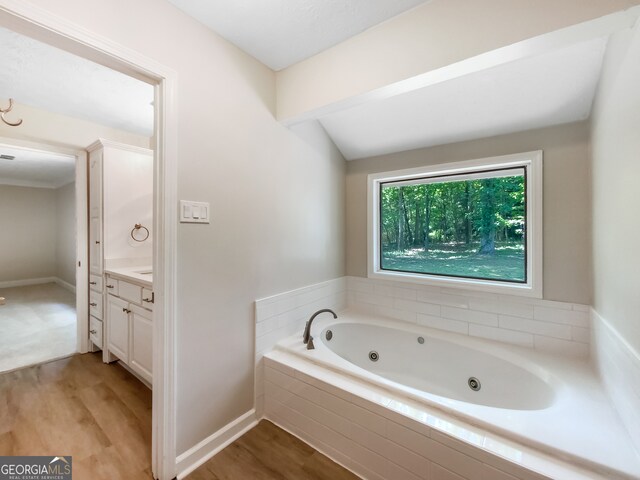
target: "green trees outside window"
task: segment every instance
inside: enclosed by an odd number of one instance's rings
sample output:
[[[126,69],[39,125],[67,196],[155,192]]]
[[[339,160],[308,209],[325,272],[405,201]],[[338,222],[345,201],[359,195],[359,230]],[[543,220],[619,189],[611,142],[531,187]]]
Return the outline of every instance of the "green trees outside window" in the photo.
[[[393,183],[382,183],[380,187],[380,240],[381,250],[380,267],[385,270],[526,283],[526,185],[524,168],[497,171],[491,177],[486,174],[459,180],[454,176],[444,177],[440,179],[429,178],[414,180],[411,184]]]

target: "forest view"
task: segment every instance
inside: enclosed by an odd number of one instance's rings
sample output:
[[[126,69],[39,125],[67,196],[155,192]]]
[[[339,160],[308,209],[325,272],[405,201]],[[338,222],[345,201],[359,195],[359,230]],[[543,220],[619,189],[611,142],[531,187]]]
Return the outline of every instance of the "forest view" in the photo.
[[[387,270],[521,282],[526,281],[525,238],[525,179],[523,169],[498,172],[496,177],[455,181],[453,176],[441,182],[425,179],[426,183],[396,186],[392,183],[382,184],[380,193],[381,255],[381,268]]]

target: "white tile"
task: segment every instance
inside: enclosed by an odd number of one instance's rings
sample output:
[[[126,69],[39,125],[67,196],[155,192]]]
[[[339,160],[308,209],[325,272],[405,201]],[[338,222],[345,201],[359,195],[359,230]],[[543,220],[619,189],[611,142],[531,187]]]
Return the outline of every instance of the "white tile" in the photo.
[[[380,436],[384,436],[386,432],[386,419],[358,405],[352,404],[349,410],[349,419],[354,423]]]
[[[351,458],[358,463],[365,466],[370,470],[374,472],[381,472],[383,476],[387,469],[389,460],[361,445],[353,441],[350,446],[349,453],[350,458]]]
[[[550,300],[540,299],[532,299],[532,303],[536,306],[547,307],[545,308],[564,310],[573,310],[573,304],[564,302]]]
[[[373,293],[374,285],[367,280],[362,278],[354,277],[347,277],[347,289],[350,290],[359,292],[364,293]]]
[[[440,305],[414,301],[396,298],[394,301],[394,308],[402,310],[406,310],[411,312],[415,312],[419,314],[432,315],[439,316],[441,309]]]
[[[444,306],[448,306],[462,308],[469,308],[469,298],[465,296],[459,295],[446,294],[442,293],[439,298],[439,303]]]
[[[482,312],[452,307],[448,307],[442,306],[441,317],[472,323],[490,326],[498,326],[498,316],[492,313]]]
[[[429,438],[427,447],[423,453],[425,457],[456,474],[470,480],[481,480],[481,471],[482,463],[475,459]]]
[[[421,459],[424,465],[419,475],[412,473],[404,468],[406,464],[402,464],[402,467],[392,462],[388,462],[387,467],[385,474],[385,479],[400,480],[418,480],[425,479],[428,474],[429,462],[425,459]]]
[[[504,329],[480,325],[470,324],[469,327],[469,335],[504,342],[529,347],[534,347],[533,335],[525,332],[520,332]]]
[[[256,321],[259,322],[263,321],[268,318],[272,316],[277,314],[277,307],[275,302],[271,302],[257,301],[255,307]]]
[[[474,297],[496,301],[498,300],[498,294],[490,293],[482,291],[461,288],[445,287],[441,287],[441,293],[449,295],[453,295],[471,298]]]
[[[482,480],[518,480],[518,478],[506,473],[491,466],[484,463],[483,467],[483,471]]]
[[[560,324],[504,315],[499,315],[499,327],[513,330],[526,332],[558,338],[565,339],[572,339],[571,325]]]
[[[501,314],[525,318],[534,318],[534,306],[529,304],[512,302],[505,301],[501,301],[499,305],[499,313]]]
[[[572,307],[573,310],[585,312],[589,312],[591,308],[589,305],[577,304],[573,304]]]
[[[355,298],[357,302],[365,303],[373,305],[391,307],[393,306],[393,298],[384,296],[377,296],[373,294],[363,293],[357,292]]]
[[[392,318],[395,320],[400,320],[404,322],[416,323],[416,312],[410,312],[406,310],[400,310],[396,308],[386,307],[381,307],[374,305],[372,313],[379,316],[384,317]]]
[[[431,467],[429,479],[432,480],[465,480],[464,478],[446,469],[435,463],[431,463]]]
[[[358,425],[353,424],[352,428],[351,439],[356,443],[398,464],[415,475],[424,476],[427,469],[427,462],[423,457],[397,444]]]
[[[428,436],[422,434],[397,423],[391,421],[387,421],[387,429],[386,436],[389,440],[410,450],[418,454],[422,454],[425,450]]]
[[[468,334],[468,323],[462,321],[428,315],[417,314],[417,323],[428,327],[464,334]]]
[[[492,313],[501,313],[500,308],[500,302],[496,299],[476,297],[469,297],[468,302],[468,306],[470,310],[480,311]]]
[[[566,310],[555,308],[551,308],[540,306],[534,306],[534,319],[551,322],[567,324],[587,328],[589,325],[589,317],[588,312],[570,310]]]
[[[395,298],[411,300],[416,300],[417,294],[415,289],[384,285],[374,285],[374,289],[373,293],[376,295],[380,295],[389,296]]]
[[[587,328],[573,326],[571,327],[572,333],[571,338],[575,341],[583,343],[590,343],[591,339],[591,329]]]
[[[556,353],[564,355],[585,358],[589,356],[589,347],[587,344],[537,335],[535,335],[534,340],[535,348],[539,350]]]

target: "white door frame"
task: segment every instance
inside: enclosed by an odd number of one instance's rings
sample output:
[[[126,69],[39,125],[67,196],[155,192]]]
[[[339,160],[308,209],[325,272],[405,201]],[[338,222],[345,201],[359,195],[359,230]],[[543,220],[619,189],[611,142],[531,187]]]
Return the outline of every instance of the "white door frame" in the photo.
[[[7,137],[0,137],[0,145],[26,150],[57,154],[67,156],[75,159],[75,203],[76,231],[74,236],[76,241],[76,279],[75,286],[77,335],[76,348],[77,352],[82,353],[88,352],[89,346],[89,324],[88,301],[89,290],[88,279],[88,243],[87,235],[88,221],[87,192],[87,153],[83,150],[77,150],[71,147],[64,147],[44,142],[35,142]],[[82,279],[87,279],[83,284]]]
[[[177,208],[177,123],[176,90],[177,75],[173,70],[135,51],[114,42],[41,8],[20,0],[0,0],[0,25],[50,44],[155,85],[154,184],[154,248],[153,258],[155,303],[154,310],[153,356],[152,468],[155,477],[161,480],[171,480],[176,476],[175,425],[175,364],[176,280]]]

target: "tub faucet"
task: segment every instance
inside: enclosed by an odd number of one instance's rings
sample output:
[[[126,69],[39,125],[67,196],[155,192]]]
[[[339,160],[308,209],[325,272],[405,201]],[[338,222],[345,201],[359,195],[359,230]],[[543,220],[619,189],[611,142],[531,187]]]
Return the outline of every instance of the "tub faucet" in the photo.
[[[307,350],[315,349],[314,348],[313,338],[310,334],[311,328],[312,323],[316,316],[322,313],[327,312],[332,314],[335,320],[337,318],[337,314],[330,309],[321,309],[314,313],[307,322],[305,328],[303,335],[303,343],[307,345]]]

